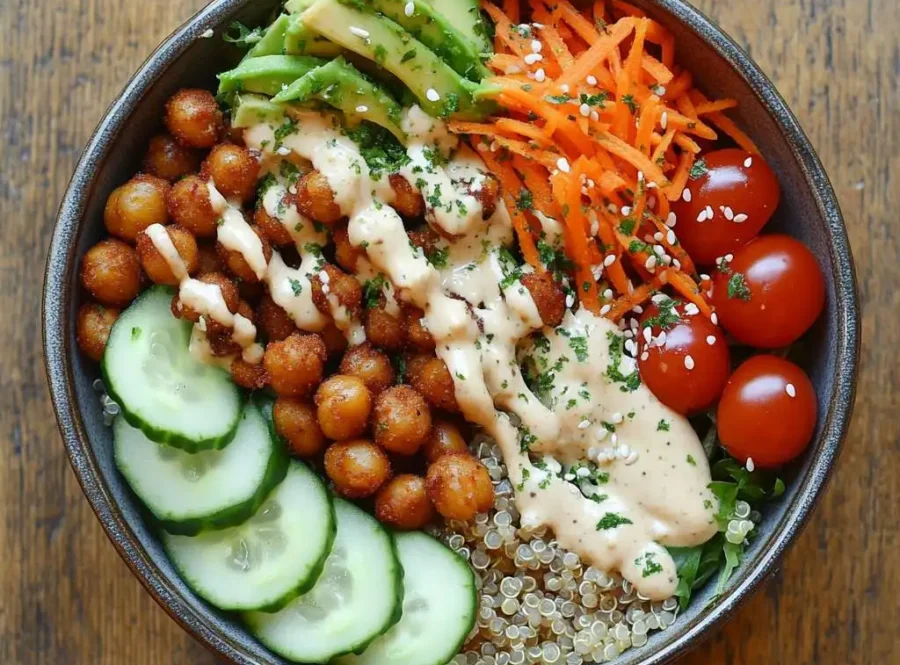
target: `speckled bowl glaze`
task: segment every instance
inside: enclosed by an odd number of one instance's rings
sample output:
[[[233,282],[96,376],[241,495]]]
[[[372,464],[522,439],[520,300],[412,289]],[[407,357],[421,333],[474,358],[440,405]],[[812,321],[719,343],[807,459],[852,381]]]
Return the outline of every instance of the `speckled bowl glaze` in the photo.
[[[138,503],[114,468],[111,433],[103,424],[97,396],[91,387],[99,368],[77,351],[73,325],[81,296],[76,275],[80,257],[103,234],[102,211],[109,192],[136,171],[148,140],[159,128],[163,101],[181,86],[214,87],[215,73],[233,65],[239,57],[218,36],[232,19],[253,25],[264,23],[277,3],[273,0],[215,0],[168,38],[148,59],[106,113],[83,153],[61,206],[46,266],[43,315],[44,346],[48,377],[59,426],[75,472],[90,503],[118,551],[154,598],[175,620],[211,650],[240,665],[279,665],[287,663],[260,646],[237,622],[198,599],[179,578],[144,519]],[[854,399],[859,349],[859,305],[850,248],[836,197],[817,156],[782,97],[751,59],[715,25],[683,0],[632,0],[671,30],[678,40],[680,62],[694,73],[699,88],[740,101],[736,119],[753,136],[780,179],[784,201],[768,229],[785,231],[805,242],[819,259],[827,282],[827,308],[810,336],[808,367],[818,395],[820,416],[815,441],[806,455],[789,470],[787,494],[769,508],[746,558],[720,599],[707,608],[711,589],[697,595],[688,610],[666,631],[654,634],[646,646],[626,652],[616,661],[623,665],[667,663],[699,642],[751,595],[802,530],[834,466],[848,426]],[[202,38],[209,29],[215,30],[216,38]]]

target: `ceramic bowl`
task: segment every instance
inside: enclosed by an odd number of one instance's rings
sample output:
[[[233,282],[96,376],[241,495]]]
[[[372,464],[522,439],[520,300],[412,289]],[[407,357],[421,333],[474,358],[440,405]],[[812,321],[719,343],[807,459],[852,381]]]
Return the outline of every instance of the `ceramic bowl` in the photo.
[[[53,403],[72,466],[103,527],[125,561],[155,599],[183,627],[214,652],[239,665],[271,665],[287,663],[260,646],[237,622],[194,596],[169,563],[153,531],[144,520],[138,503],[114,467],[111,430],[104,426],[97,395],[91,384],[99,376],[98,366],[77,352],[73,326],[82,295],[76,278],[81,255],[103,235],[102,211],[109,192],[136,172],[149,138],[160,129],[164,100],[181,86],[215,87],[215,73],[231,67],[241,56],[219,38],[232,19],[254,26],[265,23],[277,3],[273,0],[215,0],[169,37],[142,66],[104,116],[82,155],[60,209],[47,263],[44,292],[44,348]],[[754,592],[802,530],[831,473],[848,427],[854,398],[859,344],[859,306],[850,248],[836,197],[815,152],[783,99],[754,62],[714,24],[683,0],[632,0],[676,35],[680,63],[693,71],[698,87],[739,101],[735,118],[758,144],[780,180],[784,199],[768,229],[790,233],[811,248],[823,268],[827,287],[827,309],[809,336],[807,368],[818,393],[820,417],[814,441],[805,457],[790,468],[786,495],[768,507],[748,554],[721,598],[707,608],[711,589],[697,594],[688,610],[667,630],[652,635],[646,646],[626,651],[616,663],[654,665],[670,661],[707,635]],[[203,37],[211,28],[215,38]]]

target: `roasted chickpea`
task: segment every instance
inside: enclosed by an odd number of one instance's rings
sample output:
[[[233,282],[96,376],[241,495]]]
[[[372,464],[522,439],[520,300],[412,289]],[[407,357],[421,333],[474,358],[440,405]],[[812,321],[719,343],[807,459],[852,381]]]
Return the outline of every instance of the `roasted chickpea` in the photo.
[[[304,215],[315,221],[325,224],[335,224],[343,217],[340,208],[334,199],[334,194],[326,177],[318,171],[312,171],[301,177],[297,184],[296,204],[299,211]]]
[[[197,274],[216,273],[220,273],[224,272],[224,267],[219,260],[214,244],[198,242],[198,257]]]
[[[346,224],[335,228],[333,235],[333,239],[335,246],[335,260],[343,269],[351,273],[356,273],[358,269],[358,261],[366,256],[365,250],[351,244]]]
[[[375,307],[368,307],[364,313],[364,325],[367,339],[376,346],[390,350],[398,350],[402,348],[406,340],[406,332],[404,328],[404,321],[401,313],[396,316],[387,311],[385,297],[381,294],[379,302]]]
[[[283,223],[278,219],[269,215],[263,205],[258,205],[254,214],[254,222],[262,235],[273,245],[279,247],[293,244],[293,240],[290,233]]]
[[[198,170],[200,163],[200,156],[194,151],[181,145],[170,135],[165,133],[156,136],[151,139],[143,161],[143,168],[146,172],[170,182],[174,182],[183,177]]]
[[[494,499],[494,490],[488,471],[481,462],[467,454],[455,453],[441,456],[438,460],[429,466],[426,477],[426,486],[427,494],[440,514],[446,518],[467,521],[473,519],[477,513],[485,512],[492,507]]]
[[[560,286],[552,277],[549,272],[537,273],[527,273],[521,277],[522,284],[530,293],[544,324],[553,327],[557,326],[561,323],[565,313],[565,294]]]
[[[417,229],[408,233],[409,239],[412,244],[422,250],[425,255],[429,256],[438,249],[438,244],[440,240],[440,236],[430,227],[426,225],[423,225]]]
[[[239,386],[248,390],[259,390],[265,387],[269,381],[269,376],[263,365],[259,364],[249,364],[240,357],[236,357],[232,362],[230,366],[231,375],[235,383]]]
[[[468,454],[468,447],[462,435],[456,425],[446,420],[436,420],[429,435],[424,444],[423,449],[426,460],[431,464],[443,455],[459,453]]]
[[[173,271],[168,261],[157,249],[153,240],[143,231],[137,238],[136,250],[142,266],[146,274],[154,283],[172,286],[176,286],[180,283],[180,279]],[[196,273],[198,262],[198,246],[193,236],[182,228],[174,225],[169,225],[165,229],[188,274]]]
[[[407,380],[414,388],[422,394],[429,403],[438,408],[448,411],[455,412],[459,410],[455,395],[455,389],[453,380],[444,362],[436,357],[414,356],[407,360]]]
[[[202,274],[197,277],[198,281],[218,287],[225,303],[230,312],[237,313],[240,303],[238,290],[234,282],[222,273],[215,272]],[[171,309],[174,316],[196,323],[200,320],[200,314],[189,305],[182,303],[177,293],[173,298]],[[218,324],[214,320],[210,319],[205,322],[208,329]]]
[[[411,346],[419,351],[427,353],[435,350],[435,341],[423,324],[424,312],[419,308],[412,306],[405,306],[404,312],[407,340]]]
[[[168,222],[166,202],[171,187],[166,180],[147,174],[140,174],[112,192],[107,201],[104,212],[104,223],[110,234],[133,244],[140,232],[155,223],[164,224]]]
[[[325,452],[325,467],[326,473],[333,483],[338,493],[349,498],[362,498],[374,494],[390,477],[391,469],[390,462],[384,451],[370,441],[362,439],[333,443]]]
[[[331,314],[331,309],[328,299],[328,295],[334,295],[340,304],[354,317],[358,316],[361,311],[362,295],[362,287],[356,279],[340,270],[336,265],[326,263],[322,270],[312,276],[310,280],[312,291],[313,302],[319,311],[325,314]]]
[[[425,209],[423,197],[417,190],[412,187],[405,177],[398,173],[394,173],[389,176],[390,184],[395,196],[392,206],[402,217],[409,218],[417,218],[422,216]]]
[[[213,148],[224,129],[223,117],[214,97],[209,91],[198,89],[181,89],[169,99],[165,107],[164,122],[170,133],[183,145],[193,148]]]
[[[220,193],[228,199],[236,199],[243,203],[247,201],[255,194],[256,183],[260,168],[258,156],[250,150],[228,143],[216,145],[204,161],[201,168],[201,176],[211,179]]]
[[[435,510],[427,495],[424,478],[410,474],[401,474],[387,482],[379,491],[375,499],[375,515],[380,522],[397,529],[406,530],[422,529],[435,516]]]
[[[482,204],[482,216],[485,221],[494,215],[500,192],[500,184],[498,179],[491,174],[485,174],[480,186],[475,189],[469,186],[469,193],[477,199]]]
[[[332,320],[318,333],[325,344],[329,358],[333,359],[339,357],[345,352],[348,347],[348,343],[344,334],[336,325]]]
[[[264,356],[264,365],[270,376],[270,384],[278,396],[303,397],[310,395],[316,386],[321,382],[327,357],[325,345],[321,338],[316,335],[293,334],[283,341],[269,343]]]
[[[392,385],[395,379],[395,373],[389,357],[374,347],[368,342],[349,349],[342,359],[339,370],[343,374],[357,377],[363,381],[373,396],[377,396]]]
[[[139,294],[141,283],[141,271],[137,254],[132,247],[118,240],[106,239],[93,246],[85,255],[82,261],[81,275],[82,283],[92,296],[102,304],[117,307],[127,306]]]
[[[346,440],[359,437],[366,429],[372,408],[372,397],[364,382],[357,377],[344,375],[334,375],[323,382],[315,393],[315,401],[319,423],[326,436],[334,440]]]
[[[241,253],[227,248],[221,242],[217,242],[216,248],[221,260],[232,274],[244,281],[252,283],[260,282],[260,278],[247,262]],[[260,241],[264,258],[267,263],[271,260],[272,252],[272,247],[266,238],[262,235],[257,227],[251,226],[252,229]]]
[[[213,207],[207,182],[194,174],[184,178],[173,185],[167,200],[167,210],[173,221],[198,237],[205,238],[210,238],[216,235],[218,221],[220,216]]]
[[[285,440],[289,453],[294,456],[304,458],[315,456],[323,450],[326,444],[326,439],[317,419],[315,406],[294,398],[281,397],[276,400],[273,409],[273,419],[277,433]]]
[[[390,388],[380,394],[376,400],[372,418],[374,438],[376,443],[391,452],[403,455],[411,455],[417,452],[428,436],[431,429],[431,416],[430,409],[423,396],[409,386],[399,385]]]
[[[232,328],[223,326],[216,321],[210,318],[205,320],[205,325],[206,329],[205,334],[210,347],[215,356],[220,357],[236,356],[242,354],[243,349],[234,339]],[[240,301],[236,312],[253,323],[255,314],[250,306],[245,301]]]
[[[261,299],[257,312],[257,318],[264,335],[268,341],[281,341],[298,331],[294,322],[285,310],[275,303],[267,292]]]
[[[106,344],[113,325],[120,314],[120,310],[103,306],[95,303],[81,305],[78,312],[76,326],[76,340],[81,351],[90,358],[98,362],[102,360]]]

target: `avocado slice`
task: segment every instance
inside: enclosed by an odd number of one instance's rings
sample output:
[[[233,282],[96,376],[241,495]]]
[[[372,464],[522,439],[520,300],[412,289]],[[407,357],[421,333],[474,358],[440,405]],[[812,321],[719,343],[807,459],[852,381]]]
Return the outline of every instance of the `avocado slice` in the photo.
[[[443,117],[482,118],[490,107],[475,101],[473,93],[478,89],[477,85],[464,79],[421,42],[414,38],[399,25],[387,17],[368,10],[362,0],[354,0],[353,8],[336,0],[318,0],[301,14],[304,23],[326,38],[377,63],[395,75],[413,92],[422,108],[430,115]]]
[[[289,21],[289,17],[285,14],[281,14],[275,20],[267,29],[262,38],[250,49],[245,58],[251,58],[269,55],[276,55],[283,54],[284,38]]]
[[[375,11],[380,12],[400,25],[439,56],[459,74],[470,80],[478,82],[490,76],[490,72],[481,61],[479,47],[425,0],[370,0],[370,5]],[[353,0],[341,0],[346,4],[353,4]]]
[[[402,108],[393,97],[379,85],[370,80],[343,58],[340,57],[308,72],[299,78],[272,99],[273,103],[307,102],[313,100],[319,100],[343,112],[350,124],[354,125],[366,119],[385,128],[403,142],[406,137],[401,127]]]
[[[480,54],[493,54],[493,47],[487,26],[481,12],[479,0],[416,0],[416,4],[423,1],[432,5],[436,12],[446,18],[459,32],[470,40],[475,45],[476,51]]]
[[[332,58],[341,54],[342,50],[340,46],[317,34],[305,25],[299,14],[291,14],[284,38],[284,53],[295,55],[308,55],[326,58]]]
[[[236,128],[245,128],[265,122],[279,124],[283,121],[285,114],[284,106],[273,103],[269,98],[254,94],[242,94],[235,97],[232,115],[232,126]]]
[[[311,70],[326,64],[327,60],[306,56],[268,55],[243,60],[236,68],[218,75],[220,81],[218,94],[233,92],[247,92],[273,96],[277,95]]]

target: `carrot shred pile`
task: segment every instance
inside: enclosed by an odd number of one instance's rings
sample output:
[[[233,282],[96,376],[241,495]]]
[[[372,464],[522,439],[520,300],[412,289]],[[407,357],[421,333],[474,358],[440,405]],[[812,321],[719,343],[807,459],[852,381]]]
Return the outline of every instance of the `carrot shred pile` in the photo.
[[[746,151],[759,154],[755,143],[724,113],[738,105],[734,99],[710,100],[693,87],[693,76],[675,63],[675,39],[663,26],[632,5],[618,0],[595,0],[581,11],[568,0],[527,0],[528,10],[518,0],[482,0],[482,6],[495,25],[495,54],[487,63],[496,76],[489,81],[489,91],[503,112],[483,123],[450,121],[450,130],[467,136],[499,181],[525,260],[537,270],[545,270],[538,249],[542,225],[538,214],[561,221],[567,257],[573,264],[579,300],[589,311],[618,320],[667,285],[709,317],[713,312],[702,291],[693,261],[676,239],[670,204],[681,198],[695,168],[703,141],[717,141],[722,133]],[[534,23],[520,23],[527,14]]]

